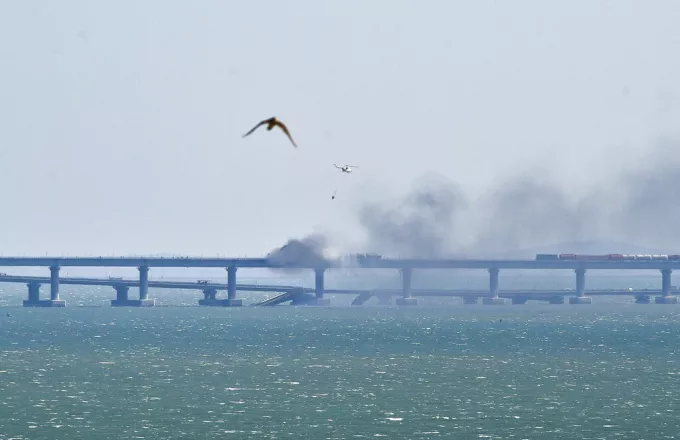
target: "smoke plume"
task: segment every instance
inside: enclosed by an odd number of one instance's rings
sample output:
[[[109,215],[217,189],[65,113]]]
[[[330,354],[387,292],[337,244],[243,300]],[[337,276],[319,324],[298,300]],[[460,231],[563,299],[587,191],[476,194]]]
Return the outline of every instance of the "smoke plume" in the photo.
[[[410,257],[441,257],[449,253],[455,242],[453,231],[457,215],[468,207],[464,197],[455,184],[447,181],[430,179],[419,183],[413,192],[396,203],[387,201],[366,204],[359,209],[359,220],[366,233],[368,241],[366,247],[368,251],[397,256]]]
[[[482,256],[502,256],[516,250],[567,242],[600,240],[639,243],[653,248],[680,251],[680,234],[675,233],[680,216],[680,160],[676,154],[679,144],[667,142],[651,150],[645,166],[637,166],[620,172],[607,181],[594,185],[583,195],[576,197],[566,188],[550,181],[546,176],[522,174],[505,181],[481,198],[472,200],[454,183],[442,180],[417,184],[411,192],[398,200],[364,204],[359,210],[359,221],[367,234],[366,251],[404,257],[436,257],[461,255]]]
[[[667,142],[651,150],[647,159],[637,162],[643,164],[623,170],[607,180],[594,185],[584,194],[577,196],[544,176],[533,174],[521,174],[505,181],[479,199],[468,198],[456,183],[442,179],[429,179],[418,182],[409,193],[397,199],[365,202],[358,208],[358,220],[366,237],[364,247],[351,250],[405,258],[428,258],[462,256],[493,257],[508,256],[517,250],[534,248],[561,243],[590,241],[623,242],[643,245],[670,253],[680,253],[680,236],[677,232],[680,221],[680,155],[675,154],[680,144]],[[323,262],[330,241],[324,235],[316,234],[300,240],[291,240],[281,248],[270,253],[270,258],[290,262]],[[610,252],[633,252],[611,248]]]
[[[281,247],[270,252],[266,257],[275,264],[284,266],[287,265],[299,264],[307,266],[322,266],[328,257],[328,241],[327,237],[321,234],[314,234],[301,239],[291,239]],[[285,269],[288,271],[296,271],[293,269]]]

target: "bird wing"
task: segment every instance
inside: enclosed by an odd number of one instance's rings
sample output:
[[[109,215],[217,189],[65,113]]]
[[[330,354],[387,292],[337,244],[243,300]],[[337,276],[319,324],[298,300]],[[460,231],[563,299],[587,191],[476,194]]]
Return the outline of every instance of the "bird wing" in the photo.
[[[348,167],[353,168],[359,168],[359,166],[351,165],[347,165]]]
[[[332,164],[335,165],[333,166],[339,169],[342,169],[343,167],[336,164]]]
[[[248,132],[242,136],[245,137],[249,135],[256,130],[256,129],[265,124],[269,121],[268,120],[264,120],[260,122]]]
[[[275,123],[279,128],[281,128],[288,137],[292,143],[294,147],[298,148],[292,137],[289,131],[285,125],[281,122],[277,120]]]

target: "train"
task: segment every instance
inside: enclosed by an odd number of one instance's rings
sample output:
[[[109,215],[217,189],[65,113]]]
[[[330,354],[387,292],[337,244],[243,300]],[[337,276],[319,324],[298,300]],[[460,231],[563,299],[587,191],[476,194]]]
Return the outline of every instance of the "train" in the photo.
[[[536,254],[535,260],[539,261],[550,260],[567,260],[590,261],[620,261],[663,260],[680,260],[680,254],[667,255],[665,254],[614,254],[592,255],[566,253],[564,254]]]

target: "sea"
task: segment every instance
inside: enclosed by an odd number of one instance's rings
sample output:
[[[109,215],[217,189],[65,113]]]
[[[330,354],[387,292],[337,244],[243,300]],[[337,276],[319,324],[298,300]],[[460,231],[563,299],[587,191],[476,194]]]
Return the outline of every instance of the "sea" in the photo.
[[[8,284],[0,285],[0,440],[22,439],[482,439],[680,439],[680,305],[635,304],[629,297],[596,297],[591,305],[551,305],[534,302],[502,306],[463,305],[459,299],[423,299],[418,306],[404,308],[374,305],[349,307],[350,298],[332,298],[333,307],[294,307],[290,306],[225,308],[198,307],[199,292],[150,290],[158,305],[152,308],[112,308],[107,304],[115,297],[112,288],[61,285],[61,296],[68,306],[60,309],[22,308],[26,286]],[[591,276],[590,284],[655,287],[661,282],[655,278],[596,280]],[[548,278],[534,283],[550,285]]]

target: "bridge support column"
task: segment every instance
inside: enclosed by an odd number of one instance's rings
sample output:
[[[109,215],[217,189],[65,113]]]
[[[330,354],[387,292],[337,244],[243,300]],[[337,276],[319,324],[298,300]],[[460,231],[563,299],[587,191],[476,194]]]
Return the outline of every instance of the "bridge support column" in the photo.
[[[662,279],[662,296],[655,298],[655,304],[678,304],[678,297],[670,295],[671,283],[671,279],[672,269],[661,269]]]
[[[229,301],[228,299],[224,300],[216,299],[217,289],[213,288],[207,288],[203,290],[204,299],[199,300],[199,305],[206,306],[223,306],[225,301]]]
[[[402,285],[403,297],[397,298],[396,301],[396,305],[401,306],[410,306],[419,304],[417,298],[412,298],[412,268],[401,268]]]
[[[55,265],[50,267],[50,300],[42,300],[38,302],[41,307],[65,307],[65,301],[59,298],[59,273],[60,267]]]
[[[27,284],[28,290],[28,299],[23,301],[23,307],[37,307],[41,306],[39,296],[40,284],[36,282],[31,282]]]
[[[116,292],[116,299],[111,301],[111,306],[116,307],[149,307],[154,305],[154,300],[129,299],[129,286],[120,284],[112,286]]]
[[[575,268],[576,280],[576,291],[577,297],[569,297],[569,304],[592,304],[592,297],[585,297],[585,278],[586,268]]]
[[[318,268],[313,271],[315,271],[315,296],[313,301],[307,303],[307,305],[330,306],[330,299],[324,298],[325,282],[325,268]]]
[[[148,278],[149,270],[149,266],[139,266],[138,268],[140,276],[139,279],[139,300],[128,299],[119,301],[118,300],[112,301],[112,306],[120,306],[143,307],[151,307],[155,305],[155,299],[148,299],[148,294],[149,282]]]
[[[507,299],[498,297],[499,277],[499,268],[488,268],[489,276],[489,286],[491,297],[487,297],[483,298],[483,304],[488,305],[503,305],[507,304]]]
[[[236,299],[237,287],[237,266],[229,266],[226,268],[227,272],[227,299],[215,299],[214,295],[211,299],[199,300],[199,304],[205,305],[229,307],[238,307],[242,306],[242,299]]]

